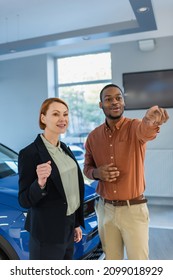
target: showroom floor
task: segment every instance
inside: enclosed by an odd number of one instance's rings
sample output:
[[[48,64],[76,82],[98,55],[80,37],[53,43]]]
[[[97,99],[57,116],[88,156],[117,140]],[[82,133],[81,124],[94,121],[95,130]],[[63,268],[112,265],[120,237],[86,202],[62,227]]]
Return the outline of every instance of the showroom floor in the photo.
[[[150,259],[153,260],[173,260],[173,206],[157,205],[148,205],[150,214],[150,224],[149,237]]]

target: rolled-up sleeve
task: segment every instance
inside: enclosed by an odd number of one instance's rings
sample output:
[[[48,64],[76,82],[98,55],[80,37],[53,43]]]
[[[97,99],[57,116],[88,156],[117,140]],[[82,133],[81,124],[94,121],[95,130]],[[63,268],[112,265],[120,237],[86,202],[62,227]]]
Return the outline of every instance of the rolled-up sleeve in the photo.
[[[156,138],[157,134],[160,130],[159,126],[155,125],[151,125],[151,124],[145,117],[141,120],[143,121],[139,121],[138,124],[136,132],[137,137],[141,143],[147,143],[145,142],[150,141]]]

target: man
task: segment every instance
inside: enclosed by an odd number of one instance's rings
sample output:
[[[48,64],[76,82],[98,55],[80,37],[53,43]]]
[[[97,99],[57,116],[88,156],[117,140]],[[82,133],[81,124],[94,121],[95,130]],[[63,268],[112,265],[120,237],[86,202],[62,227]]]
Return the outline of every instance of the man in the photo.
[[[109,84],[104,87],[100,93],[100,101],[99,105],[105,115],[106,119],[104,123],[92,131],[89,135],[86,142],[86,150],[84,168],[84,173],[89,179],[98,179],[97,193],[101,196],[96,206],[96,211],[98,218],[98,225],[103,249],[107,260],[119,260],[124,258],[124,245],[126,249],[128,259],[135,260],[141,260],[148,259],[148,232],[149,216],[146,200],[143,194],[145,189],[144,166],[144,162],[146,146],[146,142],[155,138],[160,129],[160,126],[168,120],[168,115],[165,109],[154,106],[149,109],[142,120],[125,118],[123,115],[125,105],[122,91],[117,85]]]

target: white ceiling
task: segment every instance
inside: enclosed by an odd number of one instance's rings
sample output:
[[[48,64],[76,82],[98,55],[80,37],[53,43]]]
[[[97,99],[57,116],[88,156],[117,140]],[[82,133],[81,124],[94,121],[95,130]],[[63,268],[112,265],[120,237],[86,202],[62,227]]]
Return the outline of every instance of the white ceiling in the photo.
[[[110,44],[115,43],[146,39],[173,36],[173,0],[86,0],[0,0],[0,60],[40,53],[57,53],[60,55],[67,55],[79,50],[92,51],[109,48]],[[137,9],[144,6],[149,7],[149,11],[142,14],[138,13]]]

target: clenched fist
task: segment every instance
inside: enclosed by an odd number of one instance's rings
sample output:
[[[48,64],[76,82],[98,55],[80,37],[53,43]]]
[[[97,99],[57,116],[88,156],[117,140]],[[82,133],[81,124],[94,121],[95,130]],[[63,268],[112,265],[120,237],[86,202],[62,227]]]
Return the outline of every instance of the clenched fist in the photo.
[[[168,114],[166,110],[157,106],[154,106],[149,109],[148,109],[146,113],[145,118],[147,121],[148,122],[152,125],[157,125],[159,126],[166,122],[169,118]]]
[[[51,161],[47,161],[49,162],[37,165],[37,169],[36,170],[38,178],[38,183],[41,188],[43,188],[45,185],[47,181],[47,178],[50,176],[52,168],[51,165]]]

